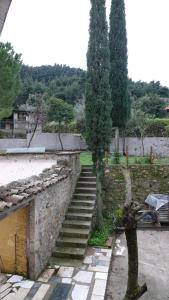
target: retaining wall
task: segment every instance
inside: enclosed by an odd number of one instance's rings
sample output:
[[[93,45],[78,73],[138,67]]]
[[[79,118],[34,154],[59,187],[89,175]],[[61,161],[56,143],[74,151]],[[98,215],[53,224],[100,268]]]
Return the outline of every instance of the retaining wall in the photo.
[[[147,196],[151,193],[156,193],[169,194],[169,166],[153,165],[134,165],[129,167],[131,177],[131,181],[132,193],[133,200],[143,203]],[[112,166],[107,169],[104,184],[104,209],[109,210],[116,208],[120,205],[124,204],[125,200],[126,183],[125,182],[122,170],[122,167],[118,166]]]

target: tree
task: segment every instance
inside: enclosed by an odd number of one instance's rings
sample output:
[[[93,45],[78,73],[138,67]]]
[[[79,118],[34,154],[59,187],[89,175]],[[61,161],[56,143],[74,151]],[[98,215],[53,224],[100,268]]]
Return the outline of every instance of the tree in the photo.
[[[143,157],[145,152],[144,149],[144,140],[149,124],[147,121],[147,116],[141,111],[136,111],[136,112],[132,114],[131,118],[128,123],[127,126],[129,130],[130,128],[130,132],[132,132],[137,138],[141,139],[142,151],[142,153]]]
[[[102,228],[103,219],[102,212],[101,184],[101,180],[103,172],[103,165],[104,151],[108,148],[110,141],[112,124],[110,115],[111,111],[110,86],[109,85],[109,56],[108,33],[108,28],[106,20],[105,0],[91,0],[90,23],[89,33],[90,33],[87,56],[87,72],[86,95],[86,138],[89,148],[92,152],[92,157],[96,172],[96,183],[97,205],[97,216],[96,225],[98,229]]]
[[[13,104],[17,95],[19,89],[20,77],[19,72],[20,74],[21,62],[21,57],[20,55],[15,53],[10,43],[3,44],[5,43],[0,42],[0,119],[7,117],[11,114]]]
[[[34,94],[29,94],[29,97],[26,103],[20,106],[21,107],[25,108],[25,111],[30,111],[28,112],[32,114],[32,121],[27,125],[30,126],[31,133],[32,133],[28,144],[28,148],[29,148],[36,132],[37,131],[39,126],[40,126],[40,130],[41,129],[46,120],[46,114],[47,108],[45,98],[45,93],[43,93],[37,90]]]
[[[166,105],[164,101],[159,96],[155,94],[154,95],[150,94],[152,95],[147,95],[139,99],[139,102],[140,108],[145,114],[150,115],[154,117],[163,117],[165,114],[164,108]]]
[[[128,59],[127,54],[127,39],[126,28],[125,11],[125,7],[124,0],[112,0],[111,4],[110,21],[109,43],[110,49],[110,86],[111,90],[112,110],[111,114],[113,127],[116,127],[117,131],[115,132],[118,140],[118,128],[125,129],[127,121],[129,117],[130,113],[130,99],[128,93],[128,76],[127,63]],[[119,152],[119,147],[117,142],[116,151]]]
[[[58,134],[59,136],[59,140],[61,145],[61,149],[63,150],[63,146],[60,134],[60,130],[61,124],[62,122],[67,123],[68,123],[71,121],[72,121],[74,115],[73,110],[73,106],[60,99],[59,99],[52,97],[50,98],[49,98],[47,102],[48,106],[48,120],[50,121],[54,121],[58,122],[59,126]]]

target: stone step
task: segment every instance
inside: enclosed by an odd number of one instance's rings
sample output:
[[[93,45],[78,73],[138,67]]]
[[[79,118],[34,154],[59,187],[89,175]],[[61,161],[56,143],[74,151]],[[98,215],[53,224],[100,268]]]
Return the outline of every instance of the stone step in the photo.
[[[91,172],[93,173],[93,166],[89,166],[85,165],[86,166],[82,166],[82,171]]]
[[[92,173],[94,172],[86,171],[82,171],[80,175],[80,176],[85,177],[91,177],[96,178],[96,176]]]
[[[96,182],[96,177],[89,177],[85,176],[87,177],[83,176],[80,176],[78,182],[82,182],[80,181],[85,182],[83,181],[88,182]]]
[[[75,193],[79,193],[92,194],[96,194],[96,188],[84,187],[76,187],[75,192]]]
[[[95,205],[95,201],[91,200],[82,200],[74,199],[71,201],[71,205],[75,206],[73,205],[80,206],[89,206],[90,207]]]
[[[63,227],[68,228],[77,228],[90,229],[91,225],[91,222],[89,221],[73,220],[65,220],[63,224]]]
[[[85,250],[87,249],[83,248],[79,248],[67,247],[55,247],[54,251],[53,252],[52,256],[62,258],[70,258],[79,259],[83,259],[83,258],[85,254]]]
[[[95,202],[96,196],[95,194],[81,193],[74,193],[73,197],[73,201],[74,199],[83,200],[94,200]]]
[[[74,247],[83,248],[87,247],[88,239],[89,238],[75,238],[62,236],[57,239],[56,246],[69,247]]]
[[[51,268],[55,268],[55,266],[69,266],[78,267],[82,265],[82,261],[81,259],[63,258],[55,257],[51,257],[49,261],[49,265]]]
[[[92,188],[96,188],[96,182],[89,182],[83,181],[85,182],[79,181],[76,186],[77,188],[82,187],[89,188],[87,187]]]
[[[68,212],[81,213],[93,213],[94,209],[94,206],[80,206],[72,205],[68,208]]]
[[[70,237],[77,238],[88,238],[90,231],[89,229],[73,228],[62,228],[60,232],[60,236]]]
[[[91,221],[92,219],[92,214],[86,213],[87,214],[83,213],[70,213],[68,212],[65,217],[67,221],[68,220],[82,220],[89,221],[87,220]]]

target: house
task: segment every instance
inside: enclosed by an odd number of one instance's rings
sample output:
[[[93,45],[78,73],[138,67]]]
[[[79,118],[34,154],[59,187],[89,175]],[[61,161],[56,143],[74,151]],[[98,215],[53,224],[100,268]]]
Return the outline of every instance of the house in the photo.
[[[168,105],[163,109],[167,114],[168,116],[169,114],[169,105]]]
[[[37,107],[25,105],[21,105],[16,109],[14,109],[12,113],[9,117],[4,119],[0,121],[0,130],[10,132],[10,131],[14,133],[29,133],[35,130],[41,132],[42,130],[43,117],[41,112],[37,110]]]
[[[79,153],[60,154],[61,158],[53,153],[48,154],[24,155],[18,156],[8,155],[8,157],[1,156],[0,160],[7,163],[13,171],[12,163],[15,164],[15,174],[17,172],[22,180],[16,180],[6,185],[0,185],[0,272],[6,273],[19,274],[26,276],[32,279],[36,279],[46,266],[54,248],[67,209],[80,172]],[[17,169],[17,163],[23,168],[26,164],[31,166],[29,168],[33,173],[43,160],[43,165],[50,164],[50,167],[38,175],[34,175],[25,179],[21,178],[26,170],[19,173]],[[63,161],[66,162],[64,167]],[[62,165],[59,164],[59,160]]]

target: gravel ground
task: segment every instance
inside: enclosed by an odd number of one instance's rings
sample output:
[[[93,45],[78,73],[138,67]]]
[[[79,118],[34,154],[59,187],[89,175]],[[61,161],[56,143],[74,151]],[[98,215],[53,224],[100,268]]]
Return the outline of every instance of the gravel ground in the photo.
[[[140,299],[143,300],[169,300],[169,235],[169,231],[140,231],[139,229],[138,233],[139,255],[139,283],[142,284],[146,281],[148,288],[148,292],[143,295]],[[124,234],[118,237],[118,239],[120,242],[120,248],[114,251],[114,254],[112,260],[105,300],[122,300],[124,296],[126,288],[127,280],[127,254],[126,243]],[[123,252],[120,256],[120,251]]]

